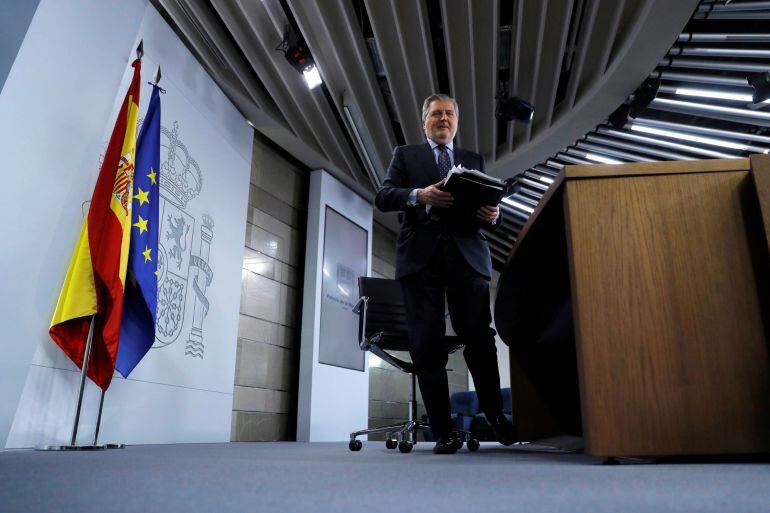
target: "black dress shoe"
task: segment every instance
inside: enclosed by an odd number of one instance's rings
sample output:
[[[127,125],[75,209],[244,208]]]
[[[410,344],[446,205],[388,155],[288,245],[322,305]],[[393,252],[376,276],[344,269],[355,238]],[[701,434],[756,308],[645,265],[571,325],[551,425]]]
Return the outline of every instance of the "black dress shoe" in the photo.
[[[501,444],[507,446],[511,445],[517,441],[517,436],[515,428],[511,422],[507,418],[504,414],[501,413],[496,415],[487,417],[487,419],[494,432],[496,438]]]
[[[457,440],[451,436],[440,436],[437,440],[435,445],[433,449],[434,454],[454,454],[457,452],[458,448]]]

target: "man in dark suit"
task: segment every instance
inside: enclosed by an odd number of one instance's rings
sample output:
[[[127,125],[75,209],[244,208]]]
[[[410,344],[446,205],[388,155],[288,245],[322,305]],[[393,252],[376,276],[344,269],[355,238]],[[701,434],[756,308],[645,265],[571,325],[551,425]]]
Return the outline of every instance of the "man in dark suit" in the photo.
[[[424,144],[396,147],[385,180],[374,201],[381,211],[402,211],[404,216],[397,242],[396,278],[401,282],[408,316],[410,355],[418,369],[417,376],[432,430],[438,436],[434,453],[447,454],[456,452],[458,445],[451,432],[449,392],[445,367],[448,359],[445,343],[445,298],[453,328],[465,345],[464,356],[474,381],[482,409],[501,443],[509,445],[515,441],[514,428],[503,414],[494,332],[491,326],[489,283],[491,272],[491,257],[487,243],[480,231],[481,226],[496,226],[500,219],[498,206],[483,206],[478,211],[465,212],[452,209],[453,196],[441,188],[452,164],[483,171],[484,161],[481,155],[455,147],[452,143],[457,130],[458,110],[456,101],[447,95],[433,94],[425,100],[422,111],[423,127],[427,140]]]

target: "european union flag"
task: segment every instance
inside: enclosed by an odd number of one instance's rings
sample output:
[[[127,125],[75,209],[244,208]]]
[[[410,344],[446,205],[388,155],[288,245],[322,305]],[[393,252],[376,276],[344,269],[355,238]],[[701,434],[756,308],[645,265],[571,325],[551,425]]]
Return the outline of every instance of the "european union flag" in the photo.
[[[122,315],[121,329],[116,368],[126,378],[149,350],[154,342],[156,317],[159,214],[160,122],[161,111],[158,85],[153,85],[153,90],[147,113],[137,140],[132,213],[132,229]]]

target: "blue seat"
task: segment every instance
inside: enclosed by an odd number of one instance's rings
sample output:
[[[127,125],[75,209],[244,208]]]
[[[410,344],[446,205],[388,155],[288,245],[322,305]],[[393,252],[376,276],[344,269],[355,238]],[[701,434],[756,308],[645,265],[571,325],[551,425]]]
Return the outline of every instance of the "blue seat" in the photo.
[[[488,422],[484,413],[479,411],[478,410],[471,422],[471,431],[481,440],[495,440],[494,435],[491,427]],[[503,405],[502,408],[502,413],[507,417],[509,421],[512,421],[512,401],[511,388],[503,388],[501,391]]]
[[[465,391],[453,393],[450,399],[452,425],[454,429],[466,431],[471,431],[472,418],[479,413],[479,403],[477,395],[475,391]]]
[[[501,389],[503,405],[502,412],[507,417],[509,421],[512,421],[512,401],[511,388],[505,388]]]

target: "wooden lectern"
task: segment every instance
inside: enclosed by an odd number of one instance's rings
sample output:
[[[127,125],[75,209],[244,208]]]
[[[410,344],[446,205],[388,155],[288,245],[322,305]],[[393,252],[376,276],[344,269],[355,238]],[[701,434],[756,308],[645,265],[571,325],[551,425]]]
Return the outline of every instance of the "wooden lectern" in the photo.
[[[557,434],[573,418],[582,429],[587,454],[605,456],[740,453],[770,452],[770,380],[768,348],[770,329],[770,243],[770,155],[747,159],[689,161],[565,167],[524,227],[501,274],[495,306],[495,324],[500,335],[511,348],[511,381],[515,422],[526,439],[535,439]],[[572,380],[565,365],[571,348],[576,375]],[[575,387],[579,379],[579,402]]]

